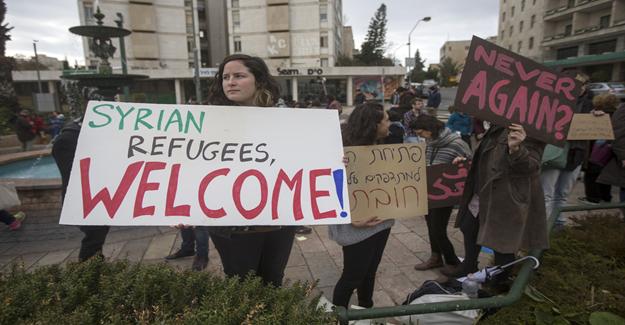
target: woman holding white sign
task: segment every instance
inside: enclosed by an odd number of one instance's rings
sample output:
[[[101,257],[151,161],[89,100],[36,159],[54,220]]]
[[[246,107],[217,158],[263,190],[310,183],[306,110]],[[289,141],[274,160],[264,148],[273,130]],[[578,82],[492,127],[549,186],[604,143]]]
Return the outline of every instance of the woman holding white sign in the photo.
[[[444,123],[440,121],[435,117],[427,115],[420,115],[409,125],[415,134],[426,139],[426,159],[427,166],[442,164],[451,164],[457,157],[467,158],[471,158],[471,150],[468,145],[461,136],[447,128]],[[431,249],[431,255],[428,260],[420,264],[415,265],[415,270],[427,270],[440,267],[444,265],[457,265],[461,262],[456,255],[454,248],[447,234],[447,226],[452,212],[453,206],[429,209],[426,217],[426,221]]]
[[[342,246],[343,256],[343,272],[335,287],[333,295],[333,304],[347,308],[351,295],[357,289],[359,306],[369,308],[373,306],[373,295],[376,272],[380,262],[390,233],[390,229],[394,224],[395,220],[381,220],[376,217],[369,220],[358,222],[353,220],[351,224],[329,225],[330,238]],[[369,102],[364,104],[357,106],[351,114],[343,131],[343,140],[344,146],[364,146],[382,143],[384,138],[388,136],[390,123],[388,115],[380,104]]]
[[[229,276],[238,276],[242,279],[251,272],[262,278],[264,283],[276,286],[281,286],[284,274],[294,239],[294,227],[274,226],[224,227],[210,227],[211,238],[221,258],[225,274]],[[226,57],[220,66],[214,82],[209,90],[209,101],[211,105],[272,107],[279,97],[279,87],[276,81],[270,74],[268,68],[262,59],[242,54],[235,54]]]

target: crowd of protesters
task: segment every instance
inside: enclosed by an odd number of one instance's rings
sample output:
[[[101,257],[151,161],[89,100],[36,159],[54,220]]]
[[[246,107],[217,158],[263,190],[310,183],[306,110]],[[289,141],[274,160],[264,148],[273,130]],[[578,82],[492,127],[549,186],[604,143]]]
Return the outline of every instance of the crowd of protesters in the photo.
[[[428,259],[413,268],[419,271],[441,268],[441,282],[467,275],[478,270],[478,256],[483,245],[493,249],[496,265],[513,261],[520,250],[543,249],[548,247],[547,216],[552,209],[565,203],[582,169],[586,194],[582,201],[592,203],[611,200],[611,186],[620,186],[621,200],[625,200],[625,104],[619,104],[610,94],[594,97],[585,90],[580,94],[576,112],[611,115],[616,139],[612,141],[569,141],[566,165],[555,168],[543,165],[545,144],[527,136],[523,126],[515,124],[506,126],[487,123],[450,108],[450,114],[445,124],[437,117],[441,96],[437,86],[431,86],[426,100],[412,87],[400,87],[391,97],[391,108],[387,110],[374,100],[374,94],[357,91],[355,100],[356,106],[342,126],[343,146],[358,146],[397,143],[425,143],[427,165],[471,163],[455,221],[464,238],[464,259],[459,258],[446,232],[452,215],[453,207],[430,209],[426,217],[431,253]],[[212,240],[219,255],[226,275],[243,278],[251,272],[260,277],[264,284],[281,286],[296,233],[309,233],[312,229],[288,226],[216,227],[193,227],[179,224],[184,239],[180,249],[165,258],[170,259],[194,256],[193,270],[204,270],[208,264],[208,240]],[[343,269],[334,289],[332,303],[347,307],[352,295],[356,290],[359,306],[372,308],[376,274],[395,220],[384,220],[377,218],[328,227],[329,236],[341,246],[343,254]],[[323,105],[318,99],[301,102],[280,99],[278,85],[262,59],[242,54],[227,56],[221,64],[209,92],[208,103],[225,106],[284,107],[330,109],[342,113],[342,104],[333,96],[325,96]],[[27,151],[31,141],[44,133],[57,138],[52,152],[61,172],[64,196],[67,187],[81,122],[75,120],[61,130],[62,115],[52,113],[47,124],[38,122],[36,117],[23,110],[16,122],[19,137]],[[84,235],[79,256],[81,261],[101,254],[109,226],[81,226]],[[508,273],[504,272],[493,280],[499,284],[507,282]],[[580,75],[580,81],[587,84],[588,78]]]
[[[53,112],[45,116],[41,114],[34,113],[27,110],[22,110],[14,117],[14,121],[15,132],[18,139],[21,142],[23,151],[31,150],[34,144],[47,144],[58,135],[65,121],[64,115],[57,112]]]

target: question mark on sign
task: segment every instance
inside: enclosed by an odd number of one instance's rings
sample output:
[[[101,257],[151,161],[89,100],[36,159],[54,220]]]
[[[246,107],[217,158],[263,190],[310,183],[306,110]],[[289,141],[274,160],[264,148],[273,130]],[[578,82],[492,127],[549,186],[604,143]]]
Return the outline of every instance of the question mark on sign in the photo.
[[[561,105],[557,108],[557,112],[564,112],[564,116],[561,117],[555,124],[555,131],[556,129],[555,138],[558,140],[564,140],[565,136],[562,131],[563,131],[565,125],[571,122],[571,121],[573,117],[573,111],[570,106],[566,105]]]

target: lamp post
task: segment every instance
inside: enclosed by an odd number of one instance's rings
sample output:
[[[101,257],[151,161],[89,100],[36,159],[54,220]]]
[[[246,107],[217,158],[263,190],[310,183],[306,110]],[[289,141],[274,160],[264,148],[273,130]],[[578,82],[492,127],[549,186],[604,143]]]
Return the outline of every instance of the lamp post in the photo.
[[[38,93],[42,93],[42,87],[40,75],[39,63],[38,59],[36,43],[39,41],[37,40],[33,40],[33,45],[35,57],[36,68],[38,84]]]
[[[410,61],[411,57],[411,35],[421,21],[423,21],[427,22],[431,20],[431,18],[430,16],[426,16],[416,22],[416,23],[410,32],[408,36],[408,44],[407,42],[408,48],[408,61]],[[408,78],[408,82],[410,85],[410,78],[411,74],[409,69]]]

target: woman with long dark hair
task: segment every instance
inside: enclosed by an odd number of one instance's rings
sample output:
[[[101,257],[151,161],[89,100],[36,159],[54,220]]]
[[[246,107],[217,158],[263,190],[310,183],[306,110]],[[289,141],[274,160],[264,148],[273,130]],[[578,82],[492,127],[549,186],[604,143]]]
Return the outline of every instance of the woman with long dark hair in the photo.
[[[343,256],[343,272],[335,287],[333,295],[333,303],[338,306],[347,307],[352,294],[355,289],[358,295],[358,305],[367,308],[374,306],[372,298],[374,289],[376,272],[382,257],[394,220],[381,220],[376,217],[365,221],[354,221],[350,224],[334,225],[329,226],[330,238],[342,246]],[[382,143],[383,139],[388,136],[390,123],[388,115],[380,104],[369,102],[356,107],[350,116],[343,130],[343,140],[344,146],[362,146]]]
[[[211,237],[220,256],[226,275],[244,277],[251,272],[262,278],[264,283],[278,286],[282,284],[284,273],[292,247],[294,236],[294,227],[276,226],[253,226],[249,227],[210,227]],[[220,65],[209,93],[209,101],[211,105],[272,107],[279,98],[279,86],[275,80],[270,74],[268,68],[262,59],[243,54],[237,54],[226,57]]]
[[[445,127],[445,124],[433,116],[425,115],[421,115],[411,122],[410,127],[416,135],[426,139],[426,162],[427,166],[453,163],[458,157],[467,158],[471,158],[471,151],[466,142],[456,133]],[[447,227],[453,207],[449,207],[433,208],[428,210],[426,217],[429,239],[431,250],[431,255],[428,260],[420,264],[415,265],[415,270],[427,270],[448,265],[457,265],[461,262],[456,255],[454,248],[447,234]]]

